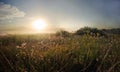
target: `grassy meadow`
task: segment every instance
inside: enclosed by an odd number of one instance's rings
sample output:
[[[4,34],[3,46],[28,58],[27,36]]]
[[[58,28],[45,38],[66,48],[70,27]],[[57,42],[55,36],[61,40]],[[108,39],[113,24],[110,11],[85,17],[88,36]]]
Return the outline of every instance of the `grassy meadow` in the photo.
[[[40,34],[36,35],[13,35],[1,36],[0,39],[0,72],[120,72],[120,35],[114,35],[116,34],[110,35],[108,35],[108,37],[91,36],[86,34],[87,35],[71,35],[66,37],[58,36],[57,36],[53,34]]]

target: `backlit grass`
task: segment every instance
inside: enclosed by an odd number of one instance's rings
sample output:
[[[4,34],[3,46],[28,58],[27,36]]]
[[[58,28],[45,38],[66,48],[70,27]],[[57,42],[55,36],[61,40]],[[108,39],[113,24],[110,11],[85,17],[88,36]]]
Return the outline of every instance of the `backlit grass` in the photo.
[[[9,36],[1,37],[0,40],[0,72],[120,72],[120,39],[118,35],[113,35],[106,37],[108,38],[102,37],[95,37],[87,35],[79,36],[75,35],[67,37],[63,37],[52,35],[7,35]]]

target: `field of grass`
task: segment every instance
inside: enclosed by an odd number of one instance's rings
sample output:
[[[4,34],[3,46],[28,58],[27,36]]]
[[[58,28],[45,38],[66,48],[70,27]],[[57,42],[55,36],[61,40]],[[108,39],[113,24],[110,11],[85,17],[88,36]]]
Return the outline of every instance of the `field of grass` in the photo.
[[[118,35],[111,35],[105,38],[106,37],[95,37],[87,35],[79,36],[78,35],[74,35],[66,37],[62,37],[53,35],[10,35],[1,37],[0,38],[0,72],[120,72],[120,36]]]

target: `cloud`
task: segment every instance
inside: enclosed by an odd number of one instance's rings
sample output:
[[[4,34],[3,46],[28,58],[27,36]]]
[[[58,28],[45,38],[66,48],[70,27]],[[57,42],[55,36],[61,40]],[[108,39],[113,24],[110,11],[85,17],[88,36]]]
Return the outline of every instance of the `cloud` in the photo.
[[[21,11],[16,7],[9,4],[5,4],[2,2],[0,2],[0,20],[10,19],[20,17],[24,17],[25,15],[26,14],[22,11]]]

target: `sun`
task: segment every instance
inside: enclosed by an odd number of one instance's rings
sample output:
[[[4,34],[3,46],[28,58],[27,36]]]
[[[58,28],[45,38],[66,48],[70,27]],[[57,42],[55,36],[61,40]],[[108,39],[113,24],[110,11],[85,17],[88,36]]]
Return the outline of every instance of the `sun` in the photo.
[[[32,25],[34,29],[38,30],[42,30],[46,28],[46,21],[43,19],[38,19],[34,21],[33,21]]]

